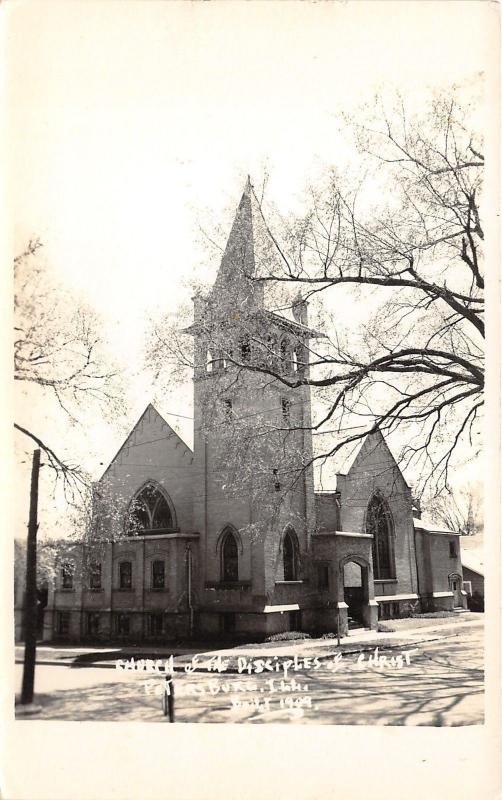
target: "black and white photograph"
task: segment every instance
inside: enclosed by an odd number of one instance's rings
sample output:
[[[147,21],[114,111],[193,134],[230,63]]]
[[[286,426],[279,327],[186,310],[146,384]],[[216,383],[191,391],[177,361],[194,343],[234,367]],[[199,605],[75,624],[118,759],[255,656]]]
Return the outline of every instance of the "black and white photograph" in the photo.
[[[207,760],[218,735],[226,736],[228,756],[252,735],[254,759],[267,757],[260,736],[293,737],[298,749],[284,782],[266,783],[220,753],[221,789],[230,797],[232,768],[242,797],[367,797],[355,778],[367,747],[386,780],[370,786],[371,798],[496,798],[501,778],[483,741],[500,742],[500,525],[498,131],[499,5],[487,2],[110,2],[48,2],[4,3],[6,187],[5,307],[11,316],[14,380],[5,415],[13,428],[4,551],[8,741],[2,763],[5,798],[217,798],[219,778],[185,773],[183,788],[140,791],[130,744],[146,755],[155,739],[166,770],[182,771],[167,754],[190,734]],[[74,733],[107,740],[95,769],[111,779],[99,787],[90,760],[83,779],[70,786],[62,776],[71,774],[57,747],[69,747]],[[311,747],[348,736],[332,763],[336,784],[309,766]],[[449,782],[426,788],[432,763],[452,741],[458,742]],[[407,790],[399,747],[424,773]],[[30,775],[23,775],[23,742],[32,749]],[[112,742],[127,734],[120,762]]]

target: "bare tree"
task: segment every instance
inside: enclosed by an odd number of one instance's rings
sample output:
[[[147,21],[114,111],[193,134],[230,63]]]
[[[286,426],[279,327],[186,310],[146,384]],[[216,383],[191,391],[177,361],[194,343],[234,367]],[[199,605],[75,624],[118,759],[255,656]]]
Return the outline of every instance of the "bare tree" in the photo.
[[[98,328],[99,324],[93,313],[82,304],[78,305],[65,294],[60,287],[51,286],[47,272],[38,263],[41,245],[40,240],[31,240],[24,252],[17,256],[14,261],[15,294],[14,303],[14,378],[21,390],[28,394],[33,404],[48,396],[56,403],[56,407],[70,423],[75,424],[81,411],[94,407],[109,415],[115,414],[119,406],[119,391],[116,383],[117,373],[107,362]],[[61,480],[67,500],[83,493],[88,483],[85,473],[81,466],[64,458],[59,454],[61,445],[54,447],[32,429],[15,422],[14,427],[43,450],[48,465]]]
[[[323,187],[310,190],[309,210],[301,219],[283,220],[265,210],[262,200],[252,191],[261,229],[254,227],[255,249],[252,271],[242,259],[249,280],[274,290],[276,306],[289,290],[289,310],[295,305],[291,290],[299,292],[303,301],[325,299],[325,305],[335,309],[330,321],[324,310],[324,338],[305,342],[300,334],[297,343],[309,357],[310,369],[290,371],[279,353],[272,351],[263,326],[244,314],[238,323],[253,345],[253,357],[245,361],[229,348],[228,330],[216,326],[210,334],[212,351],[240,370],[256,372],[296,389],[308,384],[327,407],[311,428],[320,435],[329,429],[335,434],[312,458],[325,461],[378,428],[385,433],[398,432],[401,465],[419,475],[415,491],[437,493],[447,487],[449,472],[456,457],[472,457],[480,450],[480,416],[483,404],[484,373],[483,230],[479,208],[484,162],[481,137],[470,128],[467,111],[461,109],[453,92],[431,98],[428,114],[410,118],[403,100],[388,114],[381,104],[375,117],[350,122],[361,152],[356,185],[331,174]],[[149,356],[155,364],[162,357],[186,366],[191,362],[179,333],[157,326]],[[361,326],[340,330],[336,308],[353,303],[366,305],[369,319]]]
[[[461,491],[445,493],[432,501],[430,510],[434,517],[448,529],[460,532],[463,536],[471,536],[481,533],[483,529],[483,506],[481,485],[476,483],[470,483]]]

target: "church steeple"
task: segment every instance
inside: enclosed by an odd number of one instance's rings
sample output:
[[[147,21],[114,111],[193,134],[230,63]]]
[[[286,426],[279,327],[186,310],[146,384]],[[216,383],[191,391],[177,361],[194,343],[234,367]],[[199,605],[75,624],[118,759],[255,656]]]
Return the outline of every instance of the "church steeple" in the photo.
[[[263,307],[263,286],[252,278],[256,275],[256,262],[257,258],[256,245],[256,224],[259,212],[250,177],[248,174],[242,197],[238,206],[213,289],[213,297],[218,295],[218,306],[222,301],[227,305],[244,309],[258,308]]]

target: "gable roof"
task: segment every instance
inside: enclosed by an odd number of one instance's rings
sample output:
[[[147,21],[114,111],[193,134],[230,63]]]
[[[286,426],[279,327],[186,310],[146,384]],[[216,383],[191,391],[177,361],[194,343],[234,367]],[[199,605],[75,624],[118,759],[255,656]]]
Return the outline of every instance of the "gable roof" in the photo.
[[[380,430],[370,433],[362,432],[362,426],[355,426],[338,432],[330,431],[322,435],[322,446],[324,452],[329,452],[338,445],[342,445],[339,450],[329,456],[326,462],[318,461],[314,467],[316,491],[320,489],[333,491],[340,486],[339,479],[345,478],[352,469],[357,465],[359,459],[363,460],[367,451],[371,452],[372,446],[382,449],[387,453],[393,465],[398,471],[404,484],[409,488],[397,461]],[[344,440],[358,431],[361,431],[361,438],[343,445]]]
[[[371,453],[372,449],[383,449],[389,457],[393,465],[398,471],[401,478],[408,489],[409,487],[396,459],[389,447],[380,429],[378,429],[366,435],[360,442],[350,455],[350,461],[348,458],[342,468],[343,470],[338,474],[349,474],[356,466],[359,462],[363,460],[368,453]]]
[[[110,468],[126,448],[131,445],[131,441],[145,419],[147,415],[153,413],[154,417],[156,416],[161,423],[169,429],[169,437],[173,436],[192,455],[192,450],[162,416],[153,405],[152,403],[149,403],[137,421],[124,441],[106,467],[98,481],[102,480]]]
[[[467,551],[461,550],[461,558],[462,566],[484,577],[484,557],[482,551]]]

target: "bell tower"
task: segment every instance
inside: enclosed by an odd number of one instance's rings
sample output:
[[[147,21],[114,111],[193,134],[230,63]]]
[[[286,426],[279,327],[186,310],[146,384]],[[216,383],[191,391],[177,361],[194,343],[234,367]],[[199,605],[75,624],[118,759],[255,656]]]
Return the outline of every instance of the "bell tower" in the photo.
[[[269,236],[249,177],[239,204],[215,282],[207,297],[194,297],[194,323],[188,331],[194,336],[194,525],[200,536],[198,613],[203,630],[269,631],[283,624],[271,608],[300,604],[315,519],[312,455],[310,390],[304,379],[308,376],[308,340],[315,333],[309,330],[307,303],[299,297],[293,302],[291,320],[266,309],[262,267],[273,244]]]

